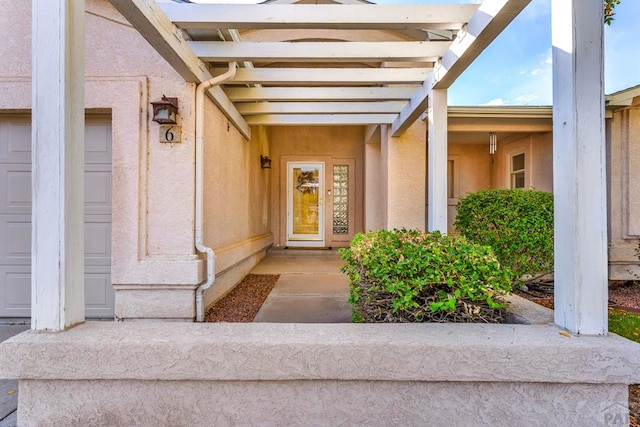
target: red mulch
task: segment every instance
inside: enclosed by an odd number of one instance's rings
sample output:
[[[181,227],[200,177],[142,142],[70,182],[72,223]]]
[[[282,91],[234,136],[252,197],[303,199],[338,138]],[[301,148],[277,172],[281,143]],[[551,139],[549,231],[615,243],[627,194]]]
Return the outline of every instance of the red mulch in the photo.
[[[262,305],[273,288],[280,275],[259,275],[249,274],[235,287],[227,294],[207,310],[205,314],[205,322],[252,322]]]

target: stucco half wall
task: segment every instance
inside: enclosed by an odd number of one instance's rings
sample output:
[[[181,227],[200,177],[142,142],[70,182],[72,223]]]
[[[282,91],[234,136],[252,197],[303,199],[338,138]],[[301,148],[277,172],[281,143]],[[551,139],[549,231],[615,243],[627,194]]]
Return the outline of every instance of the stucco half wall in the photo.
[[[458,426],[481,425],[553,425],[572,426],[603,425],[615,418],[628,421],[627,382],[640,382],[640,345],[616,336],[572,336],[551,325],[407,324],[246,324],[120,323],[90,322],[61,333],[26,332],[0,344],[0,378],[20,378],[19,424],[28,425],[328,425],[409,425]]]

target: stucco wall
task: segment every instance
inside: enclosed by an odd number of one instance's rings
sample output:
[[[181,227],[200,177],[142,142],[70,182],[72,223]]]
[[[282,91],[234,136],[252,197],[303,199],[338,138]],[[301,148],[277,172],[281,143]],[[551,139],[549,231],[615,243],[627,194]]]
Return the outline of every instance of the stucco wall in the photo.
[[[631,106],[612,112],[612,118],[607,121],[608,156],[609,170],[609,251],[610,266],[609,271],[610,279],[620,279],[627,280],[634,277],[629,273],[629,269],[640,275],[640,262],[634,252],[638,247],[638,240],[640,236],[640,97],[636,97]]]
[[[383,171],[383,187],[386,183],[387,189],[382,208],[386,210],[386,228],[390,229],[403,227],[426,230],[426,157],[427,153],[426,138],[426,123],[418,119],[401,137],[393,137],[389,135],[382,137],[382,147],[383,157],[387,160],[386,175]]]
[[[353,213],[353,223],[355,231],[361,231],[363,226],[364,144],[364,128],[360,126],[316,126],[284,127],[276,126],[268,129],[269,147],[273,164],[270,172],[272,181],[271,198],[271,206],[272,228],[275,246],[284,246],[286,242],[286,172],[287,161],[311,161],[326,162],[326,175],[331,173],[331,165],[334,161],[353,160],[355,167],[355,183],[354,187],[355,209]],[[345,246],[349,241],[339,240],[332,240],[331,232],[327,232],[327,246]],[[330,217],[331,213],[327,211],[326,216]]]
[[[453,170],[449,176],[453,175],[453,183],[450,183],[449,195],[454,197],[448,197],[448,230],[451,234],[455,232],[454,222],[456,218],[457,212],[456,208],[459,198],[463,197],[468,193],[490,188],[491,182],[491,158],[486,144],[452,144],[448,146],[448,158],[450,162],[449,167],[453,166]]]
[[[551,192],[553,189],[553,156],[552,135],[551,131],[546,133],[532,133],[523,137],[513,137],[504,141],[499,141],[492,168],[492,177],[491,182],[492,188],[510,188],[510,159],[513,154],[525,153],[525,188]]]
[[[364,225],[365,231],[371,231],[383,228],[382,201],[381,174],[381,145],[379,141],[378,142],[365,144],[365,158],[366,162],[365,169],[365,221]]]
[[[172,318],[191,319],[194,315],[194,288],[205,279],[202,260],[194,251],[194,103],[195,85],[186,82],[106,0],[86,0],[86,83],[85,87],[86,109],[111,115],[113,130],[113,150],[112,281],[116,289],[116,316],[121,319],[138,318]],[[255,263],[257,252],[269,244],[269,240],[246,240],[267,231],[267,209],[255,210],[256,203],[266,203],[255,199],[265,192],[249,157],[259,165],[259,156],[254,144],[242,140],[233,127],[227,132],[227,122],[207,98],[207,133],[213,137],[223,134],[232,149],[210,154],[226,168],[227,182],[214,181],[215,188],[205,189],[212,194],[228,191],[231,195],[243,184],[244,201],[229,196],[224,210],[215,213],[222,224],[212,231],[214,246],[222,247],[220,269],[226,270],[244,260]],[[31,107],[31,2],[0,0],[0,35],[4,41],[0,47],[0,112],[29,111]],[[163,95],[178,98],[182,143],[160,144],[159,125],[151,120],[151,101],[160,100]],[[228,224],[241,208],[247,213],[243,220]]]
[[[257,128],[252,129],[252,139],[247,142],[212,103],[208,102],[205,107],[204,162],[204,244],[213,248],[216,254],[216,281],[213,287],[205,293],[205,305],[209,305],[223,295],[245,275],[260,259],[265,248],[272,243],[269,215],[269,190],[271,178],[270,170],[260,168],[260,154],[268,154],[268,144],[264,130]]]
[[[453,198],[449,197],[448,222],[448,228],[449,232],[455,233],[456,206],[459,198],[464,196],[468,193],[490,188],[506,188],[510,187],[509,176],[509,161],[511,154],[524,152],[526,165],[525,180],[525,188],[534,188],[539,190],[552,192],[553,186],[553,166],[552,133],[533,133],[526,136],[513,136],[499,142],[497,151],[493,156],[489,153],[488,144],[450,144],[448,148],[448,159],[453,162],[453,181],[452,186]]]

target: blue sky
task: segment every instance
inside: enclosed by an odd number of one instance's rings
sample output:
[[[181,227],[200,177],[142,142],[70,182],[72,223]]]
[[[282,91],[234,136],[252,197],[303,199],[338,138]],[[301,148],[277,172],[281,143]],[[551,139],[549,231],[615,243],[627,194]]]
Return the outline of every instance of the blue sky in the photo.
[[[551,0],[532,0],[525,10],[514,20],[458,79],[449,91],[449,105],[550,105],[552,100],[551,23]],[[640,17],[640,0],[621,0],[621,4],[615,8],[616,14],[612,26],[605,26],[605,92],[609,94],[640,84],[640,25],[637,21]],[[375,3],[386,4],[473,3],[481,3],[481,0],[379,0]],[[257,3],[258,1],[245,0],[237,1],[195,0],[201,2],[226,3]]]

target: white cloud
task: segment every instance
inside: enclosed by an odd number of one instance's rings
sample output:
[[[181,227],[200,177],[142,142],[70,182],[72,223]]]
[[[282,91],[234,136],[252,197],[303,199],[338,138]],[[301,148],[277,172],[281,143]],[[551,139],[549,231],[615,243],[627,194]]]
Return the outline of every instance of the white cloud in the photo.
[[[545,70],[541,68],[537,68],[533,70],[530,73],[531,76],[536,76],[541,74],[545,72]]]
[[[496,99],[491,100],[488,102],[480,105],[484,106],[499,106],[504,105],[504,100],[500,98],[496,98]]]
[[[536,94],[524,94],[526,95],[521,95],[515,98],[515,104],[526,105],[530,104],[534,101],[540,98],[540,96]]]

